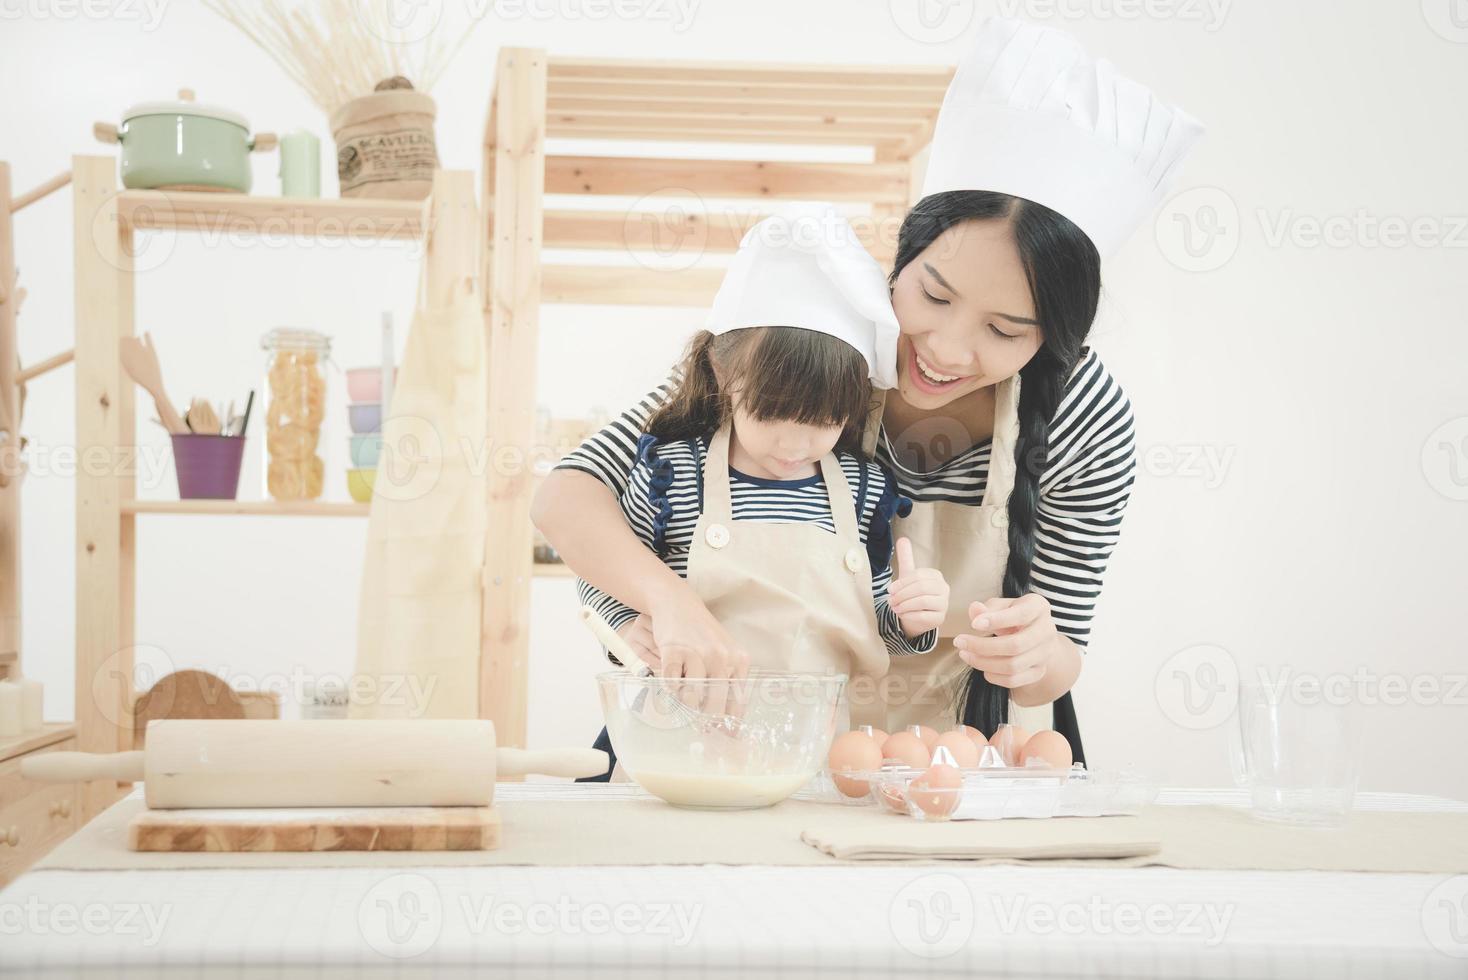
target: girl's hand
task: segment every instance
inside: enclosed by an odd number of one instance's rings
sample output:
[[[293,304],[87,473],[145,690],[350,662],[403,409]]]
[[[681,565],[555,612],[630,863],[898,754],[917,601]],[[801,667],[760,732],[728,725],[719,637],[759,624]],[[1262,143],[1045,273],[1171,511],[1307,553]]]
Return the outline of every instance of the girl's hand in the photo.
[[[971,667],[983,671],[987,679],[996,685],[1012,690],[1032,684],[1043,678],[1057,650],[1058,632],[1052,620],[1050,604],[1045,597],[1035,592],[1016,598],[994,598],[984,602],[972,602],[968,608],[973,634],[961,634],[953,640],[961,658]]]
[[[714,678],[721,679],[742,678],[748,675],[749,658],[711,613],[686,581],[680,579],[677,587],[658,596],[651,608],[649,626],[653,639],[651,646],[661,661],[657,669],[660,676],[691,679]]]
[[[941,626],[947,614],[950,597],[950,589],[941,572],[932,568],[916,568],[910,539],[905,537],[897,539],[895,551],[895,577],[889,586],[889,605],[910,639]]]
[[[661,666],[661,660],[656,651],[651,618],[644,614],[640,614],[635,618],[624,625],[616,631],[629,645],[641,660],[657,672]],[[629,670],[636,670],[636,664],[623,664]]]

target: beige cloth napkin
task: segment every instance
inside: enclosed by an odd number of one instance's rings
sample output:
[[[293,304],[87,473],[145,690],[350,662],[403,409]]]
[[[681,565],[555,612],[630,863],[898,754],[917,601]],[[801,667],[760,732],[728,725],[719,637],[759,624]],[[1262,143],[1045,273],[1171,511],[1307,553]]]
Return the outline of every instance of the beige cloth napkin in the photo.
[[[1468,813],[1355,811],[1343,828],[1310,828],[1258,821],[1247,810],[1217,806],[1152,806],[1135,817],[1015,819],[927,824],[922,834],[899,824],[849,824],[813,827],[802,835],[809,844],[835,856],[851,860],[895,860],[905,858],[1031,859],[1040,858],[1133,858],[1122,863],[1216,870],[1293,870],[1452,873],[1468,872]],[[1144,851],[1147,842],[1161,845]]]
[[[961,859],[990,861],[1142,858],[1157,854],[1163,845],[1138,817],[1130,816],[923,823],[896,815],[881,823],[815,825],[801,833],[804,842],[836,858],[851,860]]]

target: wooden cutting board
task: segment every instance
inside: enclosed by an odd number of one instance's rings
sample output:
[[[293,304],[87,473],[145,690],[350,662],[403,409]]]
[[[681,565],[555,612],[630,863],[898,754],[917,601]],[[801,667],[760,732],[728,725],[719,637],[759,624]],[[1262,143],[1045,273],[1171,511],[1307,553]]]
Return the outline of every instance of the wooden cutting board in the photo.
[[[423,807],[366,807],[262,809],[194,809],[144,810],[128,824],[128,845],[131,850],[181,852],[418,851],[490,850],[499,847],[500,819],[495,807]]]

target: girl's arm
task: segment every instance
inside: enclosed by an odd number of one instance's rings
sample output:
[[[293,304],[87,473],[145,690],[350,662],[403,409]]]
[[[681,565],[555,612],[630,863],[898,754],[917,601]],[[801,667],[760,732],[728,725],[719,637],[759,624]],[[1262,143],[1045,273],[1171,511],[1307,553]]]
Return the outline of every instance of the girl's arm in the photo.
[[[654,635],[665,676],[741,676],[749,661],[687,583],[650,551],[628,526],[617,499],[625,490],[636,456],[636,445],[651,412],[666,398],[669,385],[663,386],[574,451],[548,476],[532,502],[531,519],[572,570],[591,585],[652,618]]]

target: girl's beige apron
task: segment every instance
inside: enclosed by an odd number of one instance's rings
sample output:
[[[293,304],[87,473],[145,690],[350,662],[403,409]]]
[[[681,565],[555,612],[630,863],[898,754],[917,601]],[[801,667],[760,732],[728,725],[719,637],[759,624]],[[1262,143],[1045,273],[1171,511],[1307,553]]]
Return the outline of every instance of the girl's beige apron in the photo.
[[[733,520],[729,473],[730,427],[726,424],[712,439],[703,476],[703,506],[689,554],[688,581],[710,611],[748,653],[751,667],[787,671],[882,676],[890,660],[879,632],[873,607],[871,566],[861,538],[851,489],[834,454],[819,461],[836,531],[834,535],[817,524]]]
[[[941,629],[937,649],[927,654],[891,658],[889,671],[876,686],[876,698],[858,688],[853,690],[854,704],[870,699],[882,703],[875,711],[854,711],[854,722],[874,724],[891,733],[916,723],[944,731],[957,725],[958,701],[968,669],[952,643],[954,636],[973,632],[966,609],[972,601],[1003,596],[1003,578],[1009,554],[1007,539],[1007,507],[1015,476],[1015,446],[1018,435],[1019,376],[997,384],[994,429],[987,482],[980,507],[944,502],[914,502],[910,516],[894,521],[893,540],[905,536],[911,540],[917,565],[941,570],[951,590],[950,608]],[[1010,720],[1032,731],[1053,726],[1051,705],[1023,708],[1010,703]],[[881,428],[882,410],[880,405],[870,417],[864,447],[870,455],[885,435]]]

